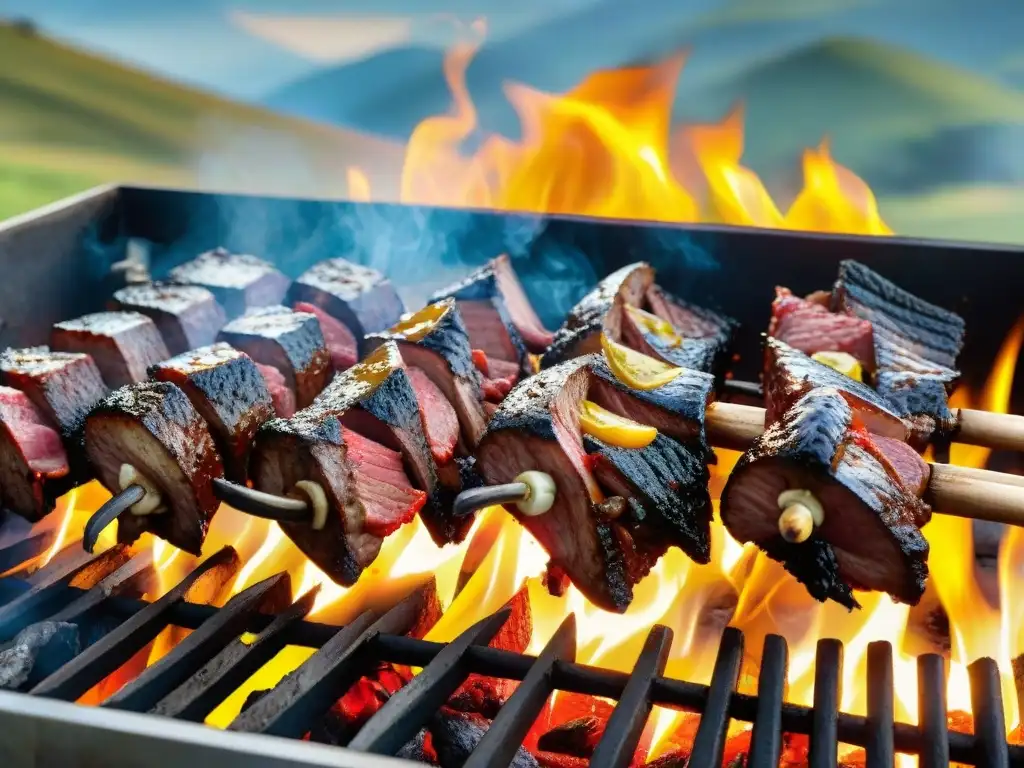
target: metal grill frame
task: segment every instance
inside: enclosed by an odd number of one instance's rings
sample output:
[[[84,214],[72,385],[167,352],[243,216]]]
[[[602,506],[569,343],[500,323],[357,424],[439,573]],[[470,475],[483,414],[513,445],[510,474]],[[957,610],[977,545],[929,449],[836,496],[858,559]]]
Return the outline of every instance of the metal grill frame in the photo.
[[[810,736],[809,768],[836,768],[839,742],[866,748],[867,768],[893,768],[895,751],[920,755],[922,768],[947,768],[951,761],[987,768],[1024,767],[1024,746],[1007,744],[998,669],[993,659],[978,659],[969,668],[976,736],[947,730],[944,660],[931,653],[918,658],[921,725],[893,723],[893,651],[888,642],[872,642],[867,652],[867,717],[840,713],[843,645],[835,639],[818,641],[813,708],[783,702],[788,652],[784,638],[771,634],[765,640],[757,696],[736,692],[745,641],[739,629],[725,629],[709,686],[663,677],[672,631],[664,626],[653,627],[630,675],[575,663],[575,621],[569,616],[537,658],[486,646],[507,618],[507,610],[483,619],[447,645],[399,635],[409,621],[408,599],[378,617],[367,611],[342,628],[299,618],[311,605],[306,595],[278,616],[257,612],[260,597],[282,586],[280,573],[244,590],[221,609],[183,601],[188,584],[237,557],[227,548],[208,558],[156,603],[115,595],[89,599],[109,586],[112,573],[141,573],[152,564],[144,553],[108,564],[89,589],[68,586],[68,580],[94,564],[67,551],[26,581],[13,576],[0,581],[0,611],[6,636],[48,616],[68,616],[68,606],[84,605],[118,621],[116,628],[27,694],[0,693],[0,760],[4,766],[89,765],[97,761],[111,768],[192,764],[230,766],[326,765],[377,766],[412,764],[406,761],[378,761],[370,755],[392,756],[471,673],[522,681],[468,761],[469,768],[505,768],[553,690],[605,697],[618,701],[592,760],[603,768],[628,766],[653,705],[701,714],[689,764],[693,768],[719,768],[730,719],[754,724],[747,768],[777,767],[784,732]],[[144,715],[245,631],[259,633],[273,626],[278,647],[294,644],[330,652],[308,659],[316,674],[299,680],[262,714],[233,723],[228,733],[156,715]],[[372,665],[382,661],[423,668],[365,724],[347,748],[273,739],[270,735],[298,738]],[[139,650],[139,638],[124,630],[146,626],[146,638],[169,625],[195,630],[172,653],[97,709],[69,704]],[[228,667],[225,691],[232,692],[252,674],[240,656]]]

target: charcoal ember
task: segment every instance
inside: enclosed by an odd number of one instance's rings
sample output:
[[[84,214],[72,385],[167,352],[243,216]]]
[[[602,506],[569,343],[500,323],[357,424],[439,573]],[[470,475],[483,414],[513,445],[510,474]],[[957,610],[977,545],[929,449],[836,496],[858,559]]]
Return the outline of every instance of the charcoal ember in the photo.
[[[518,685],[518,681],[489,677],[472,673],[449,700],[448,706],[454,710],[479,714],[492,719]],[[489,647],[524,654],[532,635],[532,615],[527,588],[525,584],[505,605],[511,610],[509,618],[489,643]]]
[[[170,356],[166,345],[153,319],[137,312],[120,311],[96,313],[54,324],[51,334],[51,347],[58,351],[83,353],[92,356],[107,386],[113,388],[146,380],[148,368]]]
[[[244,352],[257,363],[275,368],[281,373],[294,394],[297,408],[301,409],[310,405],[330,381],[333,374],[333,365],[318,321],[313,314],[295,311],[283,306],[276,305],[252,309],[224,326],[217,338]]]
[[[525,746],[536,754],[552,755],[556,753],[544,751],[537,745],[542,735],[562,725],[585,718],[593,718],[597,723],[606,724],[613,710],[613,706],[606,700],[583,694],[568,692],[560,692],[555,701],[554,707],[545,709],[530,731],[525,741]]]
[[[435,581],[431,580],[424,589],[424,593],[419,614],[411,629],[405,634],[410,637],[421,639],[429,632],[441,617],[444,612],[438,596]]]
[[[431,719],[429,727],[438,759],[438,764],[445,768],[457,768],[463,765],[486,733],[488,723],[485,719],[465,713],[452,712],[443,709]],[[540,768],[537,760],[521,746],[510,764],[510,768]]]
[[[361,678],[344,694],[312,728],[308,736],[310,741],[338,746],[346,746],[365,723],[387,702],[394,691],[377,679],[384,670],[380,668],[392,666],[382,662],[376,674]]]
[[[202,286],[210,291],[225,311],[229,319],[237,317],[251,308],[280,304],[288,291],[290,280],[267,261],[248,254],[234,254],[223,248],[217,248],[171,270],[170,277],[176,282]]]
[[[438,766],[442,765],[438,762],[438,756],[433,744],[433,739],[429,731],[424,728],[419,731],[416,736],[401,748],[396,754],[397,758]]]
[[[405,310],[404,305],[392,283],[377,270],[339,258],[319,262],[294,281],[289,292],[288,303],[306,302],[322,309],[345,325],[361,343],[360,354],[364,355],[371,349],[361,341],[366,335],[385,330],[398,322]]]
[[[587,768],[590,764],[589,759],[567,755],[533,750],[531,753],[542,768]]]
[[[81,649],[77,625],[65,622],[38,622],[27,627],[16,635],[14,639],[0,654],[0,690],[24,690],[30,688],[56,671],[75,657]]]
[[[133,311],[146,315],[153,320],[162,336],[170,354],[175,355],[212,343],[226,320],[224,311],[217,302],[212,292],[201,286],[159,282],[128,286],[115,292],[112,303],[114,309]]]
[[[675,750],[677,751],[668,752],[651,761],[646,764],[646,768],[686,768],[690,758],[691,750]],[[727,765],[724,761],[722,765]]]
[[[866,751],[862,749],[857,749],[840,756],[838,763],[839,768],[865,768],[867,762]]]
[[[607,723],[607,718],[602,718],[595,715],[587,715],[561,724],[541,735],[537,742],[537,749],[544,751],[586,758],[591,756],[605,730]]]

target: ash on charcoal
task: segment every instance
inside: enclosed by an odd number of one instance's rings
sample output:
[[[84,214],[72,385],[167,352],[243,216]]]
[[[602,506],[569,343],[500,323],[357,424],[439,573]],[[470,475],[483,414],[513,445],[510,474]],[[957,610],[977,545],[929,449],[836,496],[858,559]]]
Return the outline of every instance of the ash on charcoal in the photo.
[[[80,651],[79,633],[76,625],[64,622],[40,622],[31,625],[20,632],[0,654],[0,690],[20,690],[30,688],[47,677],[76,656]]]
[[[559,725],[543,734],[538,740],[537,744],[538,750],[586,758],[591,756],[607,725],[607,718],[600,718],[594,715],[590,715],[574,719]]]
[[[422,729],[415,738],[402,747],[395,756],[401,759],[405,759],[436,766],[440,765],[437,761],[437,756],[432,744],[432,740],[429,733],[426,729]]]
[[[459,768],[463,765],[485,734],[488,726],[488,721],[481,717],[460,713],[450,712],[442,710],[432,720],[429,726],[439,763],[443,768]],[[537,760],[528,752],[520,746],[509,768],[540,768]]]

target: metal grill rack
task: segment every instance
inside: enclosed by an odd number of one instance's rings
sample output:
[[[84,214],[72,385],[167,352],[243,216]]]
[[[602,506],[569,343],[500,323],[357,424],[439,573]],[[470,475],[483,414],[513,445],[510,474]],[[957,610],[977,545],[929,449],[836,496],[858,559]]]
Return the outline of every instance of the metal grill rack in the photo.
[[[101,704],[103,709],[156,714],[197,723],[287,644],[318,649],[309,659],[233,722],[229,731],[300,738],[373,663],[384,662],[420,667],[423,671],[384,704],[345,748],[330,748],[337,754],[395,755],[471,673],[522,681],[468,759],[467,768],[506,767],[553,690],[605,697],[618,701],[592,759],[592,765],[613,768],[629,764],[654,704],[701,714],[689,765],[693,768],[720,767],[730,719],[754,724],[746,766],[768,768],[779,765],[784,732],[809,735],[809,768],[835,768],[839,742],[865,747],[867,768],[893,767],[896,751],[919,755],[922,768],[945,768],[951,761],[989,768],[1024,766],[1024,747],[1007,743],[998,667],[992,659],[978,659],[969,668],[975,735],[947,730],[943,657],[929,653],[918,658],[920,726],[894,722],[893,657],[889,642],[871,643],[867,656],[867,717],[839,712],[844,648],[837,640],[818,641],[812,709],[783,702],[788,655],[785,639],[771,634],[765,641],[756,697],[736,692],[745,642],[742,633],[730,627],[724,632],[709,686],[663,677],[673,633],[666,626],[653,626],[630,675],[575,663],[576,624],[570,615],[537,657],[486,647],[508,618],[507,608],[482,620],[445,645],[404,636],[419,608],[416,593],[381,615],[365,612],[342,628],[304,620],[314,602],[312,592],[292,602],[287,574],[276,574],[237,594],[220,609],[184,600],[207,579],[223,585],[237,572],[239,557],[228,547],[208,558],[152,604],[122,593],[137,590],[153,573],[151,555],[116,548],[94,559],[70,547],[29,578],[0,578],[0,643],[36,621],[51,620],[78,622],[100,614],[113,628],[31,689],[26,696],[74,701],[132,657],[168,625],[194,630],[174,649]],[[13,556],[10,549],[0,549],[0,563]],[[256,633],[255,641],[241,642],[242,632]],[[32,549],[19,542],[20,555]]]

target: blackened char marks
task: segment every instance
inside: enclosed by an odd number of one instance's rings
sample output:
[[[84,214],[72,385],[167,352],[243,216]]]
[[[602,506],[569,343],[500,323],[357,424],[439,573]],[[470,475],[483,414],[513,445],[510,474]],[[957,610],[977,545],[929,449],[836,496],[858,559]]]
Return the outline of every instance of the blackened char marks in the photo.
[[[541,363],[542,367],[549,367],[577,356],[598,351],[600,347],[600,334],[607,331],[614,338],[618,338],[623,303],[640,305],[649,286],[653,283],[654,275],[653,269],[647,263],[639,262],[619,269],[604,279],[571,310],[565,322],[556,332],[551,344],[544,354]]]
[[[217,338],[246,353],[258,363],[271,366],[279,370],[295,394],[296,406],[301,409],[311,404],[331,379],[333,367],[319,323],[313,314],[294,311],[281,305],[253,309],[227,324]]]
[[[825,540],[814,538],[800,544],[793,544],[778,536],[757,544],[769,557],[783,564],[786,570],[800,582],[814,599],[824,602],[830,599],[851,610],[861,607],[854,595],[852,587],[844,581],[840,573],[834,550]]]
[[[206,422],[179,388],[167,382],[145,382],[120,388],[103,400],[87,418],[85,427],[87,455],[101,483],[114,494],[120,491],[121,465],[128,464],[158,488],[166,511],[146,515],[124,514],[119,521],[118,537],[121,542],[131,542],[147,531],[198,557],[211,520],[219,505],[212,488],[212,479],[223,475],[222,464]]]
[[[660,434],[645,448],[635,449],[612,446],[590,437],[584,438],[584,444],[591,459],[598,482],[607,493],[619,495],[626,499],[630,511],[616,522],[636,526],[630,532],[633,540],[656,541],[681,548],[690,558],[699,563],[708,563],[710,556],[710,527],[712,507],[708,490],[709,472],[702,458],[667,436]]]
[[[143,284],[130,285],[113,293],[113,308],[134,311],[149,316],[156,324],[171,354],[176,355],[192,349],[211,344],[226,321],[225,313],[216,300],[212,292],[202,286],[156,282]]]
[[[661,432],[673,437],[707,459],[712,456],[705,432],[705,413],[713,395],[715,380],[711,374],[684,368],[678,376],[660,387],[650,390],[636,390],[621,382],[611,370],[603,356],[591,355],[586,358],[594,377],[590,398],[602,406],[622,416],[654,426]]]
[[[717,375],[728,361],[729,355],[735,335],[739,328],[739,323],[735,319],[707,308],[698,306],[685,301],[657,285],[652,285],[647,289],[645,297],[652,313],[673,325],[677,332],[686,339],[701,339],[714,347],[713,365],[707,370]]]
[[[88,354],[93,358],[107,385],[112,388],[146,380],[147,367],[171,356],[154,322],[149,317],[136,312],[118,311],[95,313],[55,324],[51,333],[51,345],[54,350]]]
[[[87,354],[52,351],[45,346],[21,349],[7,349],[0,357],[0,384],[23,391],[41,411],[58,426],[68,452],[72,478],[76,482],[84,482],[91,474],[84,459],[84,448],[82,444],[82,429],[87,414],[107,395],[108,390],[93,359]]]
[[[306,302],[319,307],[346,325],[358,340],[368,334],[384,330],[398,322],[405,308],[392,283],[377,270],[339,258],[319,262],[304,273],[293,283],[289,293],[289,303]],[[359,350],[364,354],[369,350],[364,347]]]
[[[178,355],[153,367],[149,375],[156,380],[173,383],[183,390],[210,427],[225,465],[225,476],[233,482],[245,484],[248,478],[247,468],[249,453],[258,427],[275,415],[269,390],[261,373],[251,358],[227,344],[218,343]]]
[[[203,254],[171,270],[170,276],[176,282],[202,286],[211,291],[229,318],[237,317],[252,308],[280,304],[288,290],[289,280],[270,263],[253,255],[232,253],[221,247]]]
[[[628,579],[617,537],[608,525],[598,518],[592,502],[600,497],[600,491],[589,469],[578,424],[579,410],[587,394],[591,376],[587,358],[577,358],[553,367],[523,381],[512,390],[495,413],[476,453],[478,470],[488,485],[508,483],[523,471],[534,470],[545,472],[555,480],[557,491],[552,509],[540,516],[524,516],[513,504],[507,507],[547,551],[553,564],[564,569],[576,586],[594,603],[608,610],[622,612],[632,599],[632,585]]]
[[[855,427],[853,410],[840,392],[828,388],[811,390],[756,440],[737,464],[723,492],[721,509],[722,521],[739,542],[754,541],[771,556],[784,555],[783,565],[802,581],[821,593],[822,585],[833,585],[828,596],[849,606],[847,592],[834,586],[885,591],[899,601],[915,604],[921,597],[927,572],[928,545],[918,529],[928,520],[931,510],[905,488],[889,463],[879,459],[879,452],[867,432]],[[824,521],[804,544],[785,546],[778,529],[778,494],[787,489],[811,490],[825,509]],[[823,554],[822,546],[830,547],[832,555]]]

